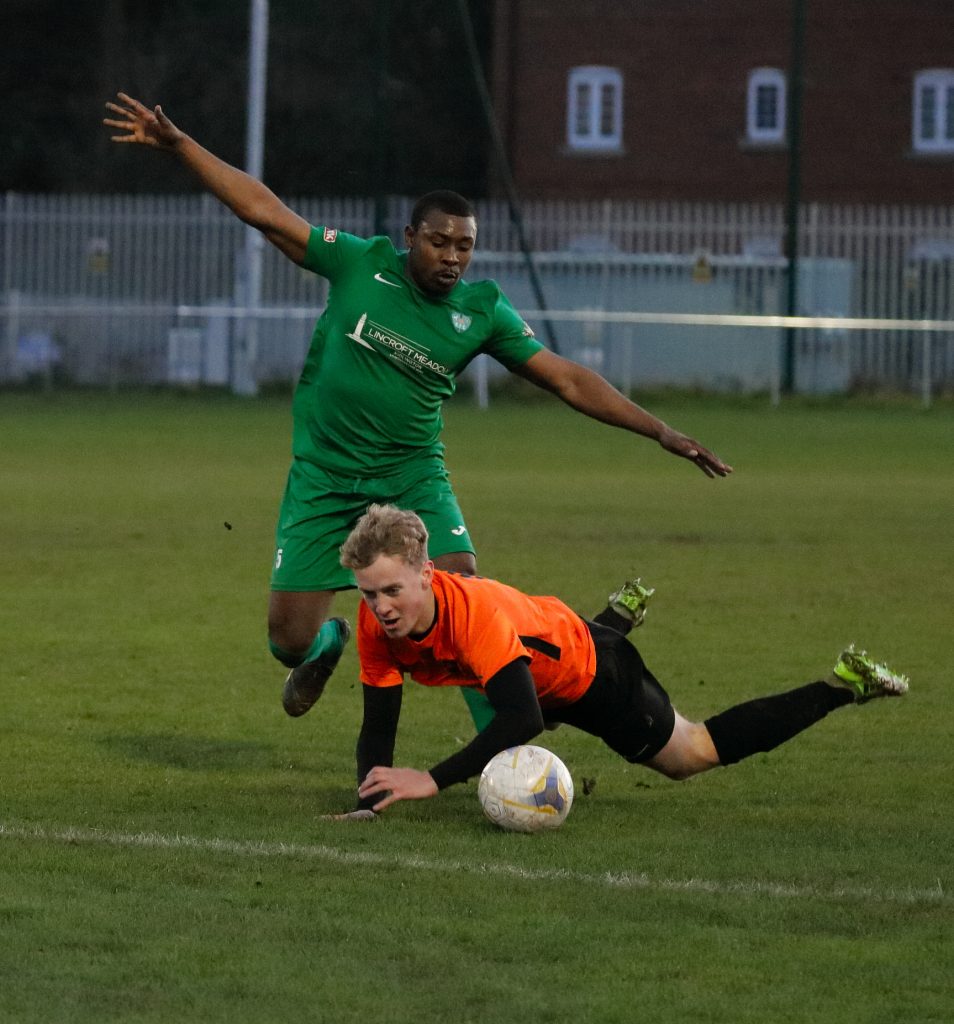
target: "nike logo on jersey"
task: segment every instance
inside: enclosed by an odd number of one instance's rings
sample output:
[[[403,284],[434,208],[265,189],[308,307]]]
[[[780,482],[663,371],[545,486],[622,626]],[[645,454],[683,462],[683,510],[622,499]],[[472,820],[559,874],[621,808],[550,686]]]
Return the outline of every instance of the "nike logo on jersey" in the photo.
[[[398,288],[402,287],[400,283],[391,281],[383,277],[380,272],[374,273],[374,279],[379,282],[392,287]]]

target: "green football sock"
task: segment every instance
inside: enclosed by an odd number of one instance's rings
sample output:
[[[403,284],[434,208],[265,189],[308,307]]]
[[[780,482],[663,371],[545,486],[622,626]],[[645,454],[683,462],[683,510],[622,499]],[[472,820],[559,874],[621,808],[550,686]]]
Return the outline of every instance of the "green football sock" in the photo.
[[[288,668],[294,668],[302,663],[302,659],[300,655],[292,654],[279,646],[269,639],[268,644],[269,650],[273,657],[283,665]]]
[[[494,718],[495,713],[491,704],[483,692],[471,687],[461,687],[460,690],[469,710],[477,732],[482,732]]]
[[[269,648],[273,656],[284,665],[289,668],[294,668],[318,658],[327,650],[340,643],[338,625],[331,620],[327,620],[322,626],[304,655],[293,654],[285,650],[269,640]]]
[[[308,650],[302,658],[302,663],[310,662],[315,660],[328,650],[339,647],[341,642],[338,624],[330,619],[324,622]]]

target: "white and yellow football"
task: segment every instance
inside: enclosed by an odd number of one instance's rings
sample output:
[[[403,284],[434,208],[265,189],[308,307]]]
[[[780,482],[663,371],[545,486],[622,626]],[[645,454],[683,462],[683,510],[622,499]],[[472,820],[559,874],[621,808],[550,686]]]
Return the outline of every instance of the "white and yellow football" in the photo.
[[[557,756],[545,748],[529,744],[509,748],[495,755],[482,770],[478,787],[478,796],[485,816],[497,826],[508,831],[535,832],[560,826],[570,811],[574,795],[574,786],[569,770]]]

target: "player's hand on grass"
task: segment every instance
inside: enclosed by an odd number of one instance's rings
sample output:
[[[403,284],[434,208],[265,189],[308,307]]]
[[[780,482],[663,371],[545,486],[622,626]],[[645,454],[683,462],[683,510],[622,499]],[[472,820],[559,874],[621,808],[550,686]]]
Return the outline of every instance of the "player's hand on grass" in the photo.
[[[153,110],[123,92],[118,92],[118,97],[122,105],[108,101],[105,107],[119,117],[103,119],[104,125],[122,130],[125,134],[111,136],[111,141],[121,143],[137,143],[163,149],[173,149],[184,135],[164,114],[158,104]]]
[[[667,427],[659,438],[659,443],[666,451],[691,461],[710,478],[718,477],[725,477],[733,471],[732,467],[725,463],[714,454],[693,439]]]
[[[392,804],[403,799],[424,799],[434,796],[438,793],[437,784],[428,772],[411,769],[377,766],[371,769],[359,787],[358,794],[362,799],[379,794],[387,794],[378,803],[374,804],[374,812],[383,811]]]
[[[378,816],[372,809],[357,809],[349,812],[334,814],[322,815],[320,820],[329,821],[373,821],[377,820]]]

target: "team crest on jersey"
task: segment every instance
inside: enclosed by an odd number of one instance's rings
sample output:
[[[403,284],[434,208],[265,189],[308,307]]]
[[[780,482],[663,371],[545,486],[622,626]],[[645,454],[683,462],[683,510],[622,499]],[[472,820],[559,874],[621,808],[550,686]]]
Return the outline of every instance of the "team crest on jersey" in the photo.
[[[323,240],[327,243],[335,243],[338,231],[337,229],[325,227],[323,234]]]
[[[458,333],[463,333],[468,329],[472,322],[472,317],[453,310],[450,314],[453,326]]]

